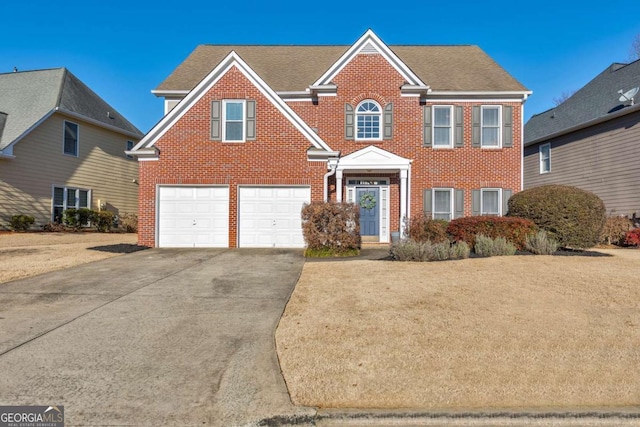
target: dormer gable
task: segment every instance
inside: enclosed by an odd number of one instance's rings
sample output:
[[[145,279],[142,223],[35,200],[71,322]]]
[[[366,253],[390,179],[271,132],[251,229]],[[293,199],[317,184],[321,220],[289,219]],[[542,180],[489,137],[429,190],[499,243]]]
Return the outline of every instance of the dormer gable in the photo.
[[[352,61],[354,57],[360,54],[379,54],[401,75],[405,82],[402,88],[403,93],[409,94],[420,93],[425,94],[430,91],[429,85],[422,81],[371,29],[370,28],[319,78],[308,88],[313,92],[320,93],[334,93],[337,88],[333,83],[333,79]]]

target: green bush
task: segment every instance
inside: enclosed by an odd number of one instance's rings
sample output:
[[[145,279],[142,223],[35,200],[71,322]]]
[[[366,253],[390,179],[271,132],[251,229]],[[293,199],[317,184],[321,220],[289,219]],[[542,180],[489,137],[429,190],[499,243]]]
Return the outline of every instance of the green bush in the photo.
[[[540,230],[535,234],[531,235],[527,237],[525,246],[526,250],[537,255],[552,255],[558,248],[558,243],[554,240],[549,238],[546,231]]]
[[[30,227],[35,221],[34,217],[28,215],[22,214],[14,215],[11,217],[10,224],[11,227],[14,231],[21,232],[27,231]]]
[[[130,213],[124,213],[120,218],[120,222],[125,232],[130,233],[136,233],[138,226],[138,218],[136,214]]]
[[[597,245],[606,219],[604,204],[598,196],[592,193],[575,187],[558,185],[546,185],[525,190],[512,196],[508,203],[509,216],[526,218],[532,221],[540,228],[546,231],[552,239],[557,240],[561,248],[585,249]]]
[[[419,215],[412,218],[411,219],[407,228],[406,233],[409,238],[417,242],[424,242],[428,241],[434,243],[449,242],[447,231],[448,222],[444,220],[436,220],[428,218],[423,215]]]
[[[506,256],[515,255],[517,250],[516,246],[503,237],[492,238],[481,234],[475,235],[475,241],[474,252],[481,257]]]
[[[609,216],[606,220],[600,235],[600,243],[607,244],[622,245],[625,239],[626,233],[633,228],[633,222],[628,218],[624,216]]]
[[[104,233],[110,231],[113,224],[114,219],[115,215],[113,212],[107,211],[94,211],[92,217],[91,215],[91,220],[93,224],[96,228],[98,232],[102,232]]]
[[[91,220],[94,213],[91,209],[85,208],[81,208],[77,209],[73,208],[69,208],[63,212],[63,223],[67,226],[77,230],[82,227],[87,226]]]
[[[511,242],[519,249],[523,249],[525,245],[525,241],[527,236],[534,233],[536,229],[535,224],[527,219],[507,217],[483,216],[475,216],[455,219],[448,224],[447,231],[453,241],[464,241],[471,247],[475,247],[475,237],[480,234],[493,238],[502,237]]]
[[[470,253],[470,247],[464,242],[460,242],[452,245],[448,242],[432,243],[428,241],[424,242],[418,242],[411,239],[404,239],[399,242],[392,245],[390,252],[392,257],[396,260],[403,261],[416,261],[420,262],[427,261],[437,261],[468,258]]]
[[[334,256],[343,256],[348,253],[354,253],[360,249],[361,241],[359,225],[359,206],[352,203],[313,202],[304,206],[301,213],[303,234],[307,249],[304,256],[312,256],[317,253],[324,254],[330,253]]]

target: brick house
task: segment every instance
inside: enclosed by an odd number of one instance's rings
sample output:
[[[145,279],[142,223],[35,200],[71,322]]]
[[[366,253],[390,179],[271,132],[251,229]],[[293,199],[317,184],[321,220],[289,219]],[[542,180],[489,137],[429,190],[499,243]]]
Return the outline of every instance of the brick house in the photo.
[[[422,213],[435,218],[451,219],[462,216],[505,213],[506,199],[522,188],[522,124],[524,103],[530,92],[476,46],[387,46],[370,29],[351,46],[199,46],[153,93],[165,99],[165,116],[129,153],[140,161],[139,244],[163,247],[304,247],[299,213],[303,203],[316,200],[360,202],[363,241],[390,242],[393,231],[401,234],[407,218]]]

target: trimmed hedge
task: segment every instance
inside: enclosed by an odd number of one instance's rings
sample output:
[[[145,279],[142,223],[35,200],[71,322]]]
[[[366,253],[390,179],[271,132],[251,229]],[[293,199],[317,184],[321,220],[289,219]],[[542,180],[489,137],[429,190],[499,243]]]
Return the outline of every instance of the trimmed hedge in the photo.
[[[606,220],[604,204],[600,198],[593,193],[575,187],[559,185],[545,185],[528,189],[513,195],[508,201],[508,216],[526,218],[532,221],[540,228],[548,232],[549,237],[557,241],[561,247],[577,249],[586,249],[599,244],[602,229]]]
[[[28,215],[22,214],[14,215],[11,217],[10,224],[11,227],[14,231],[21,232],[27,231],[35,221],[34,217]]]
[[[440,243],[449,241],[449,237],[447,231],[448,222],[444,220],[436,220],[428,218],[423,215],[417,215],[411,219],[407,228],[406,233],[409,238],[417,242],[425,242]]]
[[[492,239],[503,237],[508,241],[512,243],[519,249],[524,249],[527,236],[536,232],[536,226],[532,221],[522,218],[506,217],[484,216],[474,216],[454,219],[450,222],[447,228],[448,233],[454,241],[464,241],[471,247],[475,247],[475,239],[477,235],[481,234]]]
[[[359,250],[361,242],[359,223],[359,206],[352,203],[313,202],[304,205],[301,214],[303,235],[308,250],[304,252],[308,256],[312,256],[317,253],[326,254],[342,255]]]

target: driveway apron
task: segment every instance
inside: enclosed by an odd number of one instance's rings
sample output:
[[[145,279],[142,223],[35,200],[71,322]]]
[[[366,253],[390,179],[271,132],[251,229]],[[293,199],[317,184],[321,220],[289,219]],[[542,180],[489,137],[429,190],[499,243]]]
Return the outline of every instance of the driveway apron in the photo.
[[[64,405],[66,425],[242,425],[278,415],[308,415],[312,409],[295,407],[291,404],[276,356],[274,338],[275,328],[300,274],[304,261],[300,251],[276,250],[186,250],[152,249],[0,285],[0,405]]]

